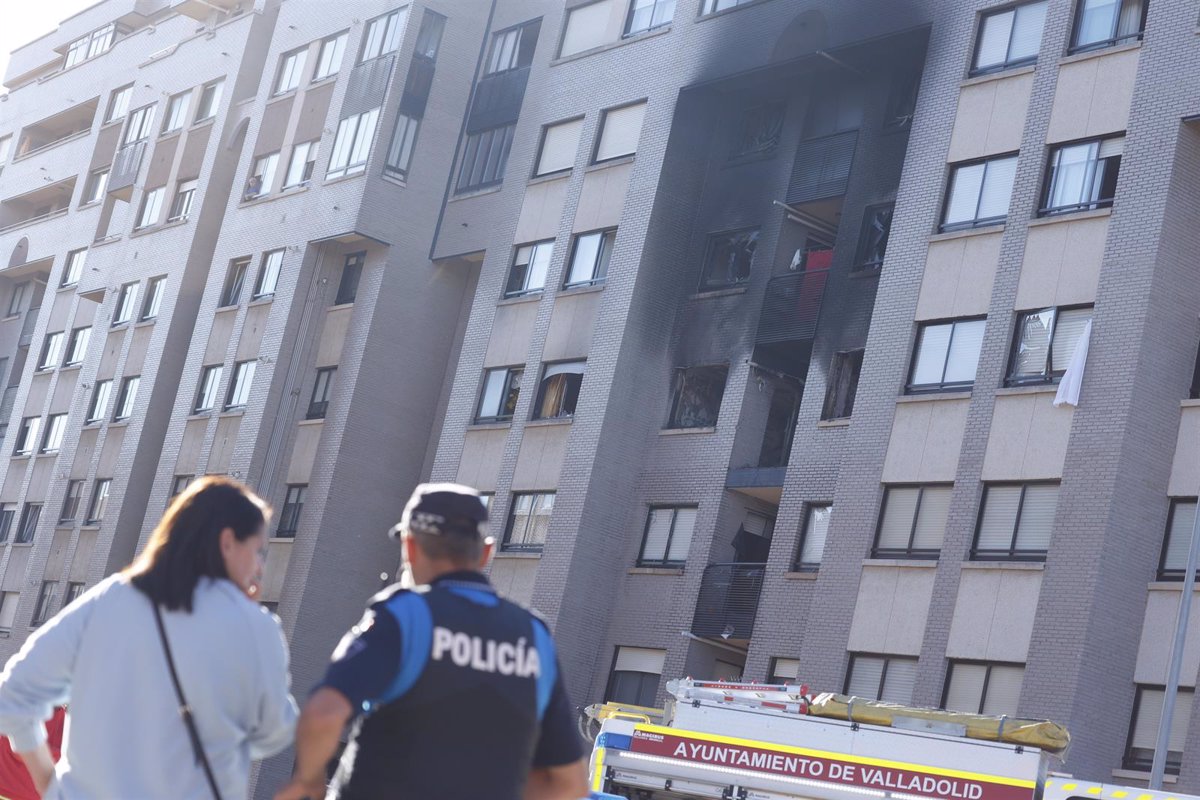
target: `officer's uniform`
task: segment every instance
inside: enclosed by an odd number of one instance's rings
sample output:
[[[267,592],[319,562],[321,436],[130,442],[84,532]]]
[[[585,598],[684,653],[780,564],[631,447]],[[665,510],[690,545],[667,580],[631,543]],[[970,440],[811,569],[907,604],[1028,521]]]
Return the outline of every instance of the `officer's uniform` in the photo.
[[[498,597],[484,575],[464,570],[440,577],[429,586],[411,590],[392,587],[376,596],[362,620],[341,642],[321,685],[341,692],[360,715],[333,782],[330,797],[345,800],[384,798],[436,800],[519,800],[530,768],[567,765],[582,758],[581,744],[562,682],[551,634],[542,620],[520,606]]]

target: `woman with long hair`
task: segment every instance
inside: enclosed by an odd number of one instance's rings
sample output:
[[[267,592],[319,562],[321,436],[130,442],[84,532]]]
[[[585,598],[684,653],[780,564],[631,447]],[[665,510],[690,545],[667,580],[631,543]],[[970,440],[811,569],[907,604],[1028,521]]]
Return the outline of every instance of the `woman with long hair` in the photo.
[[[290,693],[287,650],[278,619],[253,600],[261,575],[270,507],[245,486],[228,478],[208,477],[196,482],[173,500],[142,554],[124,571],[105,579],[39,628],[0,674],[0,733],[7,735],[45,798],[147,800],[239,800],[246,797],[251,761],[277,753],[291,742],[297,711]],[[57,767],[51,762],[44,726],[55,706],[70,702],[66,735]]]

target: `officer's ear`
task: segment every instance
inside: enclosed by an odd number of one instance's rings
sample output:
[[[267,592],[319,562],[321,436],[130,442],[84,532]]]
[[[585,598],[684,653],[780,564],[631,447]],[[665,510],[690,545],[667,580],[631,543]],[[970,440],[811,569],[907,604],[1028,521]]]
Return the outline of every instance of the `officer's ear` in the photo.
[[[495,539],[489,536],[484,538],[483,549],[479,564],[480,571],[487,566],[491,561],[495,553]]]

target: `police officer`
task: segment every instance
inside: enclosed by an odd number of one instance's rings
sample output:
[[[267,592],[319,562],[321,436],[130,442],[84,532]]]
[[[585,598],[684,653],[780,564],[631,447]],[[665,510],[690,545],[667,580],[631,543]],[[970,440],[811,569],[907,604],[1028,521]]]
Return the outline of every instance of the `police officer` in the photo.
[[[326,795],[325,774],[346,722],[357,719],[329,792],[339,800],[543,800],[576,800],[588,794],[581,746],[550,634],[543,620],[517,605],[500,598],[481,572],[493,553],[494,541],[483,534],[488,513],[477,491],[456,484],[423,484],[416,488],[391,536],[399,536],[416,589],[393,586],[376,595],[363,618],[339,643],[325,677],[306,704],[297,727],[296,774],[275,800],[318,800]]]

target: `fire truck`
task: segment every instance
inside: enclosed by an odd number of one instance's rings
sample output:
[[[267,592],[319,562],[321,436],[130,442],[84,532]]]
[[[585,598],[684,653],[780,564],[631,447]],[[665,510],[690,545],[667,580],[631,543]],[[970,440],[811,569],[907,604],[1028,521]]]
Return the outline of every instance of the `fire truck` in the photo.
[[[664,711],[610,704],[589,707],[584,723],[594,742],[589,779],[594,798],[609,800],[688,800],[695,798],[742,800],[1052,800],[1045,792],[1050,771],[1057,767],[1070,742],[1066,730],[1054,723],[911,708],[829,694],[812,697],[804,686],[694,681],[690,679],[668,682],[670,698]],[[1083,791],[1081,800],[1124,800],[1119,796]],[[1133,795],[1126,800],[1159,800]],[[1075,795],[1062,794],[1053,800],[1067,800]]]

